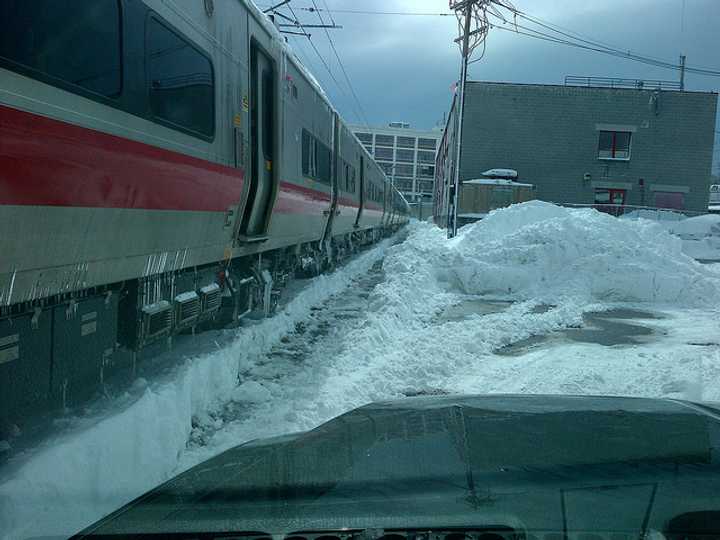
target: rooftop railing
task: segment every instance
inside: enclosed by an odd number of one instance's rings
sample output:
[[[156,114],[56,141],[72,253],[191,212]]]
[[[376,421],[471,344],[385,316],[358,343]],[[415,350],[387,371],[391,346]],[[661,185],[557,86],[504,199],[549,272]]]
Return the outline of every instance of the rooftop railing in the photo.
[[[681,90],[681,84],[677,81],[642,79],[599,77],[565,76],[565,86],[581,86],[611,88],[629,88],[649,90]]]

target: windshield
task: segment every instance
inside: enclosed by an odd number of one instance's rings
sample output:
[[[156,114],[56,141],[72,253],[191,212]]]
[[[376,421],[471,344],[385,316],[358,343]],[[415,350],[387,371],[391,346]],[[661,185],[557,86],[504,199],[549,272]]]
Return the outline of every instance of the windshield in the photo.
[[[478,540],[720,537],[717,447],[720,430],[720,117],[718,107],[720,5],[714,0],[560,0],[276,0],[3,0],[0,8],[0,253],[0,538],[115,536],[241,537],[247,540]]]

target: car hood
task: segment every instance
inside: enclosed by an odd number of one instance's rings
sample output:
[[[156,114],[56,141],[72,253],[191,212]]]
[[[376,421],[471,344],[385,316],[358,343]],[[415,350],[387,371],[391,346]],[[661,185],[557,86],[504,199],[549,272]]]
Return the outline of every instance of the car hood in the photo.
[[[524,531],[613,530],[644,532],[649,528],[662,531],[677,516],[720,509],[719,416],[714,407],[670,400],[606,397],[538,396],[493,395],[424,397],[370,404],[336,418],[309,432],[247,443],[227,451],[191,469],[141,497],[85,531],[82,535],[259,531],[279,535],[308,530],[395,529],[424,527],[501,526]]]

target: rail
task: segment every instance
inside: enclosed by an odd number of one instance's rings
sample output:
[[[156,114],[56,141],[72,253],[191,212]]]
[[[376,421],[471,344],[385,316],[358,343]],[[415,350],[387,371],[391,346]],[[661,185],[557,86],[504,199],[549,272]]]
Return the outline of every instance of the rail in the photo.
[[[664,80],[640,79],[600,77],[565,76],[565,86],[582,86],[612,88],[627,88],[657,90],[682,90],[680,82]]]
[[[592,208],[609,214],[617,217],[624,216],[631,218],[640,218],[651,219],[657,221],[675,221],[687,218],[708,214],[708,212],[695,211],[632,205],[602,204],[582,204],[560,203],[561,206],[572,208]]]

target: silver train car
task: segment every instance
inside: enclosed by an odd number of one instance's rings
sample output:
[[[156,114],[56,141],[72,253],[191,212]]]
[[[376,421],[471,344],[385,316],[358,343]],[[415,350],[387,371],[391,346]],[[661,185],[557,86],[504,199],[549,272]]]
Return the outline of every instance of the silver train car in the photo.
[[[142,352],[166,343],[173,335],[219,321],[236,321],[251,310],[271,311],[280,288],[296,272],[317,273],[362,245],[371,243],[406,223],[409,207],[330,104],[319,85],[295,57],[268,19],[246,0],[4,0],[0,5],[4,30],[0,35],[0,425],[15,425],[32,412],[75,404],[93,393],[111,373],[134,366]]]

